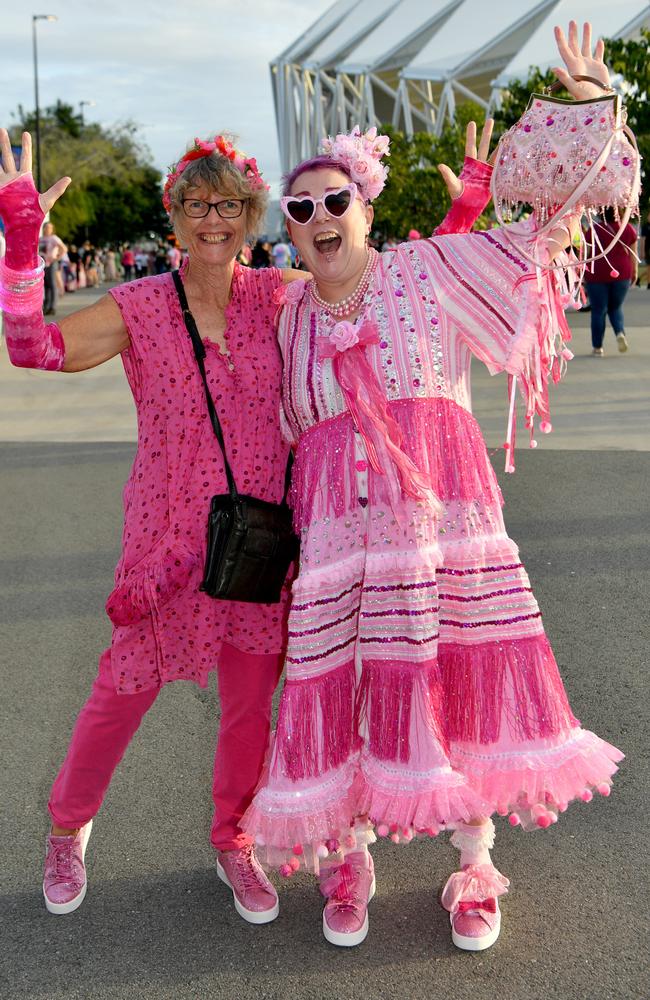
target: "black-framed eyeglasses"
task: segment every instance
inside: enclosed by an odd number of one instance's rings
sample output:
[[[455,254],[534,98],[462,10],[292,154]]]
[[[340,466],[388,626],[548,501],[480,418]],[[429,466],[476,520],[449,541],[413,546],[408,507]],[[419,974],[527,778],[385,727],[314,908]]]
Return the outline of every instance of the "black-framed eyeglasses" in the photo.
[[[220,218],[229,219],[237,218],[241,216],[245,203],[244,199],[226,199],[215,202],[210,202],[198,199],[182,199],[182,205],[185,215],[191,218],[206,218],[213,207]]]

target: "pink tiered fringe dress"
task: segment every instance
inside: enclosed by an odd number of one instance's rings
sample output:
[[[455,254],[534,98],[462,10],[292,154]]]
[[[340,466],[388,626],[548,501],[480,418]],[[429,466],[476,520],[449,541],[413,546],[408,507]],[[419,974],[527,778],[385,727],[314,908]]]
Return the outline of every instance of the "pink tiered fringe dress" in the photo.
[[[291,291],[281,314],[279,333],[284,360],[283,406],[286,428],[296,447],[293,486],[294,517],[301,536],[300,572],[293,586],[285,683],[269,765],[244,822],[269,864],[279,864],[293,851],[311,867],[326,841],[345,837],[355,816],[364,815],[404,840],[495,811],[527,827],[549,825],[573,798],[590,798],[594,787],[606,795],[622,753],[579,725],[571,710],[525,569],[501,519],[502,498],[479,428],[471,413],[469,374],[472,353],[491,369],[517,375],[530,408],[548,418],[546,390],[550,344],[570,338],[562,310],[559,278],[539,274],[513,251],[499,230],[412,242],[382,255],[357,324],[376,323],[378,341],[361,349],[387,398],[389,414],[401,429],[401,449],[429,481],[442,506],[407,496],[375,423],[353,418],[322,345],[335,323],[315,306],[307,285]],[[384,473],[376,472],[369,460],[368,447],[376,450]]]

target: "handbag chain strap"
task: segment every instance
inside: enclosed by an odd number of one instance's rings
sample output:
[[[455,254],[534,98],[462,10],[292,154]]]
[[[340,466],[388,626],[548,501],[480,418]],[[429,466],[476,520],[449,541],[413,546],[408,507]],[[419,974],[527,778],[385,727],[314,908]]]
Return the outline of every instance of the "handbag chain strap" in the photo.
[[[194,318],[190,310],[182,280],[178,268],[172,274],[187,331],[188,331],[204,387],[207,407],[213,429],[222,452],[229,493],[233,501],[239,500],[239,495],[233,473],[227,457],[221,424],[208,385],[204,362],[206,351]],[[284,492],[281,502],[285,504],[291,478],[291,469],[293,462],[293,457],[290,452],[285,475]]]
[[[612,93],[614,92],[612,87],[593,77],[585,75],[573,75],[572,79],[578,82],[588,82],[598,86],[606,93]],[[564,85],[559,79],[552,84],[544,88],[543,93],[546,95],[554,94],[564,88]]]

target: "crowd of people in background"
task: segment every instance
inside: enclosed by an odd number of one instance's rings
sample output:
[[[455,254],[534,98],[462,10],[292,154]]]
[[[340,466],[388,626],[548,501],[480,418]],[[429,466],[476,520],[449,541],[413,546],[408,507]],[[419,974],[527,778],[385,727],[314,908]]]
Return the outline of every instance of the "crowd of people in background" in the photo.
[[[73,293],[80,289],[129,281],[149,275],[159,274],[179,268],[186,254],[173,238],[166,240],[148,241],[132,245],[128,242],[118,245],[97,247],[87,239],[80,247],[73,243],[67,245],[57,236],[52,223],[45,223],[38,250],[45,261],[45,314],[55,315],[57,299],[67,293]],[[257,269],[271,267],[305,269],[294,247],[285,237],[275,241],[263,237],[252,246],[245,244],[238,257],[239,263]],[[623,242],[632,249],[638,238],[637,251],[642,265],[637,269],[631,254],[629,265],[620,281],[613,281],[611,265],[602,261],[601,272],[605,266],[609,276],[603,279],[617,287],[625,285],[625,291],[634,283],[650,288],[650,211],[636,236],[632,226],[628,226]],[[586,275],[585,309],[592,311],[592,293],[598,292],[598,274]],[[370,245],[382,251],[397,247],[403,240],[391,235],[383,240],[370,239]],[[594,353],[602,354],[602,335],[594,341]],[[614,329],[618,337],[623,330],[621,312]],[[407,239],[420,239],[419,231],[411,229]],[[0,230],[0,258],[4,251],[4,238]],[[619,338],[619,349],[627,349],[627,343]],[[618,257],[625,257],[625,248],[621,245]],[[599,330],[604,320],[604,315],[599,322]]]

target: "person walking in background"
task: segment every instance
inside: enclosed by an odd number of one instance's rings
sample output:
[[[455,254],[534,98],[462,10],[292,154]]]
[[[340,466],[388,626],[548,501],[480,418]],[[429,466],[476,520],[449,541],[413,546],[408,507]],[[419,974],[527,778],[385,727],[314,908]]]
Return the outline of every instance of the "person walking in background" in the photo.
[[[285,268],[289,268],[292,266],[291,253],[288,244],[282,240],[281,240],[274,244],[272,251],[274,266],[282,269]]]
[[[135,256],[136,278],[142,278],[146,276],[148,272],[148,266],[149,260],[148,253],[141,247],[136,248]]]
[[[257,240],[252,249],[251,267],[254,269],[262,269],[271,267],[271,259],[270,244],[265,240]]]
[[[126,243],[122,252],[121,261],[124,272],[124,281],[127,282],[131,281],[134,275],[135,261],[135,256],[129,244]]]
[[[58,294],[57,279],[58,262],[66,251],[66,246],[55,233],[54,225],[48,222],[44,225],[39,243],[39,252],[45,262],[44,281],[44,315],[55,315]]]
[[[156,248],[154,256],[154,271],[156,275],[159,275],[168,272],[167,248],[163,242],[159,242]]]
[[[637,261],[634,253],[638,237],[636,229],[628,222],[618,243],[604,256],[594,262],[593,270],[589,266],[585,272],[585,285],[591,308],[591,324],[592,356],[604,357],[603,340],[608,316],[616,337],[619,352],[624,353],[629,349],[625,331],[623,304],[631,284],[635,283],[637,274]],[[597,241],[606,249],[620,228],[612,208],[606,208],[603,214],[603,221],[594,224]]]
[[[115,251],[111,247],[107,248],[105,253],[104,276],[106,282],[114,282],[118,280],[116,257]]]
[[[644,274],[641,276],[645,278],[646,288],[650,290],[650,211],[648,211],[645,221],[641,224],[640,235],[639,255],[644,264]],[[637,284],[641,284],[637,278]]]
[[[169,247],[167,251],[167,260],[168,266],[171,271],[178,269],[181,263],[181,252],[177,244],[173,243]]]

